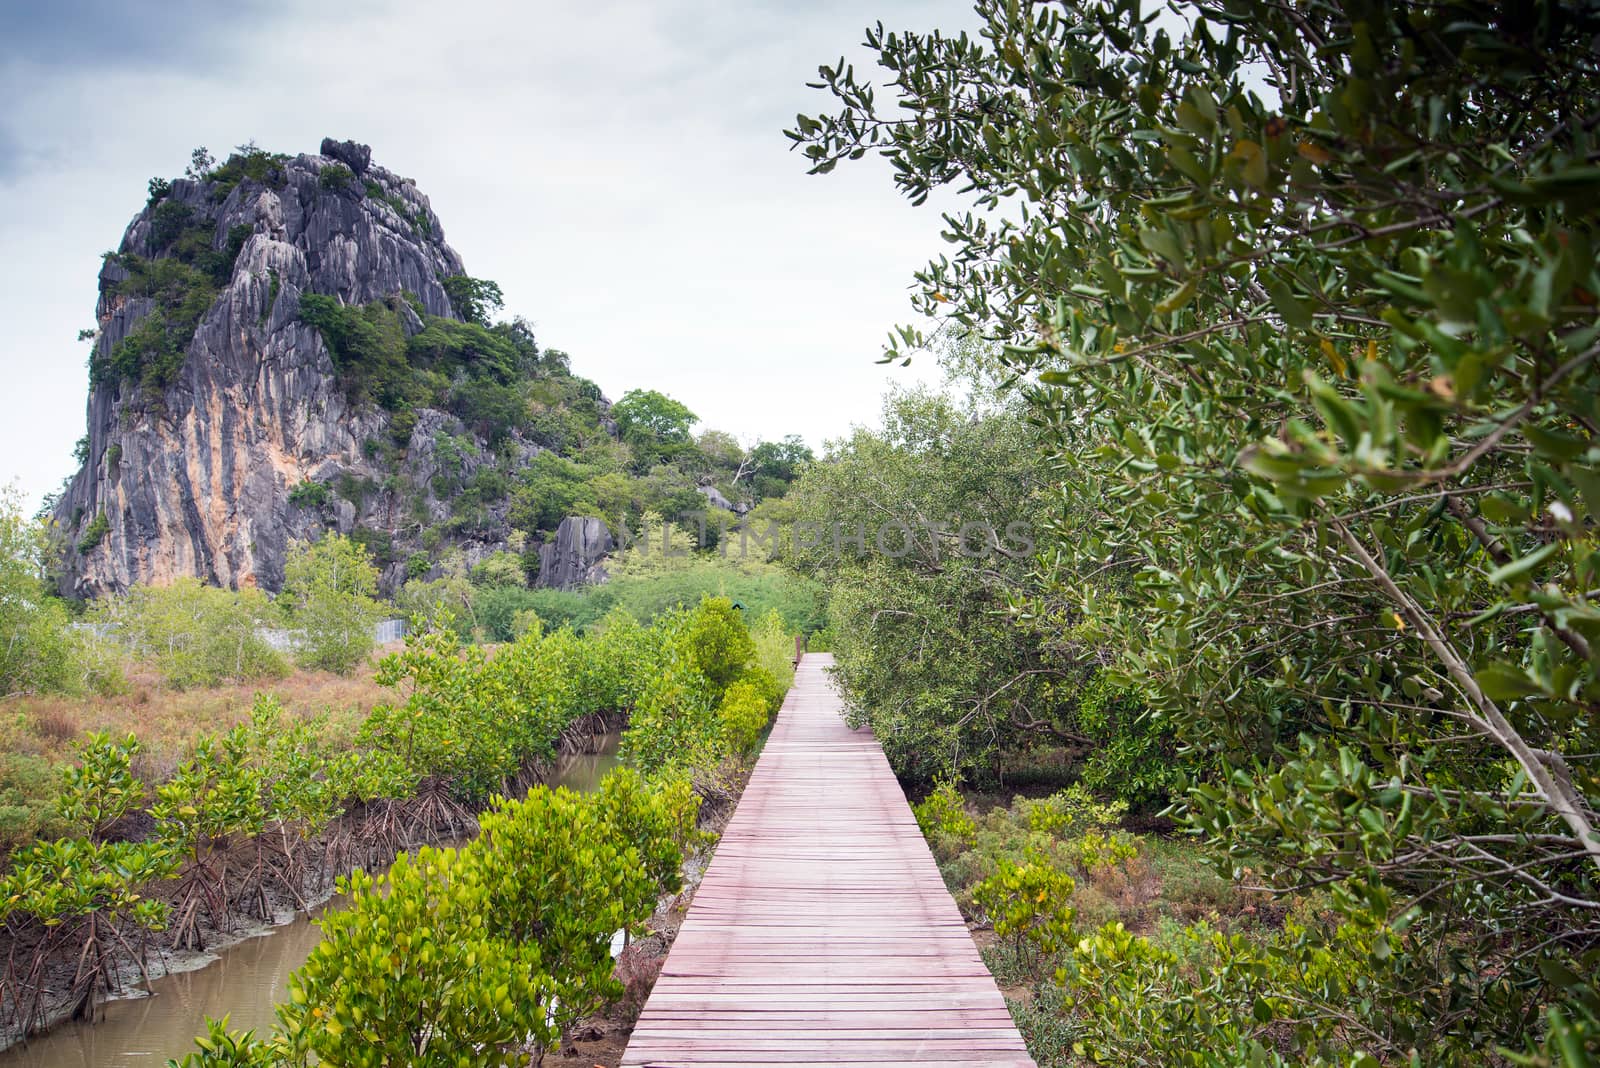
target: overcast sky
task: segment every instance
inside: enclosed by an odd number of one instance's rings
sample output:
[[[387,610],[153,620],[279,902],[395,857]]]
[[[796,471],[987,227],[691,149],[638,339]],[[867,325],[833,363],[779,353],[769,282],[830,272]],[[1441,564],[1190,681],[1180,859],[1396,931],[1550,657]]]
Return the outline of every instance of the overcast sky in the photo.
[[[886,385],[932,369],[891,370],[873,363],[888,328],[908,318],[911,273],[940,251],[938,210],[900,201],[880,160],[811,178],[781,132],[799,111],[826,110],[825,96],[804,86],[821,63],[858,55],[863,26],[880,18],[892,28],[971,27],[971,6],[958,0],[845,2],[700,0],[356,3],[64,0],[34,6],[0,0],[0,376],[0,484],[14,479],[34,502],[72,470],[71,448],[84,429],[87,348],[74,337],[93,321],[98,255],[117,244],[151,177],[180,175],[193,146],[208,145],[218,157],[250,138],[275,152],[315,152],[324,135],[371,144],[376,162],[419,183],[471,274],[501,282],[509,312],[533,320],[541,343],[569,351],[576,372],[596,380],[613,399],[632,387],[660,388],[686,403],[709,425],[749,440],[799,432],[814,444],[874,417]]]

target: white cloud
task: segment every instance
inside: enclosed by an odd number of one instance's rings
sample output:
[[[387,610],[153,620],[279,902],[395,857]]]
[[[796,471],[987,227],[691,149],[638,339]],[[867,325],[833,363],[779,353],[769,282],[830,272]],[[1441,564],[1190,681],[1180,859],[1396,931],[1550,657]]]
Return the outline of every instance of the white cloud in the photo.
[[[419,181],[472,274],[501,282],[509,310],[534,320],[542,343],[568,350],[575,366],[614,397],[635,386],[661,389],[688,403],[708,424],[748,439],[799,432],[815,444],[875,415],[885,383],[912,375],[873,364],[886,330],[911,314],[905,299],[912,273],[941,248],[937,211],[911,208],[894,193],[886,167],[872,160],[814,179],[780,133],[798,110],[826,110],[829,100],[804,86],[819,64],[857,53],[863,24],[875,17],[917,28],[961,26],[974,17],[963,3],[879,4],[869,14],[846,4],[722,4],[707,2],[546,4],[478,3],[286,7],[204,27],[150,57],[91,42],[77,65],[0,56],[0,86],[12,101],[0,133],[0,372],[15,385],[0,401],[0,481],[15,477],[35,499],[69,472],[71,443],[82,433],[86,348],[72,339],[92,318],[97,255],[117,242],[151,175],[179,173],[196,143],[224,149],[251,138],[276,151],[313,151],[324,135],[370,142],[377,162]],[[63,53],[34,40],[33,55]]]

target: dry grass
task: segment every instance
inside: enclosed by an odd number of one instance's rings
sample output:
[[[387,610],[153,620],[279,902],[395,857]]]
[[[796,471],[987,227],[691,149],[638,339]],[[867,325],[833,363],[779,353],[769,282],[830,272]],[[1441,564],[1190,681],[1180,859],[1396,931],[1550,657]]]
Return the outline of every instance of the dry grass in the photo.
[[[142,773],[158,780],[171,771],[196,740],[204,734],[223,731],[248,718],[257,693],[274,693],[288,710],[305,715],[327,713],[335,730],[353,732],[373,705],[391,695],[373,681],[370,668],[346,678],[322,671],[297,670],[281,680],[181,691],[163,689],[155,675],[132,668],[127,673],[127,691],[111,696],[25,696],[0,702],[0,719],[7,721],[5,734],[12,751],[43,757],[53,762],[70,761],[87,732],[104,731],[117,735],[136,734],[144,746]]]

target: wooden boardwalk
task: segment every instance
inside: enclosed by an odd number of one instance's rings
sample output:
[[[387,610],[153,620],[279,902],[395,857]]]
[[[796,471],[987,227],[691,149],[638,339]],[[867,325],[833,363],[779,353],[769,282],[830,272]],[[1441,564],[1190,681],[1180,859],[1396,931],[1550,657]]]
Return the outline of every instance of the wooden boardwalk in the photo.
[[[1034,1068],[993,979],[982,962],[880,748],[870,732],[847,729],[840,715],[841,704],[823,673],[832,656],[808,653],[627,1046],[622,1065],[658,1068],[740,1064],[911,1065]]]

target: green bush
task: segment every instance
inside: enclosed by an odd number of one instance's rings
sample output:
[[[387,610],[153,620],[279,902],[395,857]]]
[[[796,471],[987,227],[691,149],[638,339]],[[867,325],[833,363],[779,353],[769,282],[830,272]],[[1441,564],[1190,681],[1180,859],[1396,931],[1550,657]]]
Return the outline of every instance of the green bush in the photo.
[[[278,1010],[285,1043],[300,1056],[311,1055],[323,1063],[372,1066],[424,1063],[464,1068],[498,1068],[529,1040],[542,1048],[558,1037],[546,1018],[552,990],[537,941],[508,940],[489,931],[491,888],[478,862],[479,851],[423,848],[414,860],[401,853],[383,881],[359,871],[340,881],[346,907],[328,911],[322,918],[323,939],[290,982],[290,1000]]]
[[[99,546],[110,529],[110,524],[105,511],[101,509],[84,529],[77,546],[78,552],[82,554],[87,554]]]
[[[339,163],[333,163],[322,166],[317,177],[320,188],[337,192],[346,190],[354,187],[356,179],[354,172],[346,165]]]
[[[1020,865],[1002,861],[997,872],[973,888],[973,899],[990,919],[997,936],[1011,939],[1017,954],[1029,953],[1035,961],[1053,955],[1066,945],[1071,935],[1074,912],[1070,901],[1077,884],[1071,877],[1041,858],[1035,857]]]
[[[751,672],[737,679],[726,688],[716,708],[716,714],[723,743],[734,753],[747,753],[753,749],[762,732],[770,722],[772,713],[772,696],[776,687],[769,675],[764,679]]]
[[[326,483],[304,480],[292,486],[288,494],[288,500],[291,506],[314,509],[323,507],[328,500],[329,492]]]
[[[441,283],[457,315],[466,323],[488,326],[490,314],[503,306],[503,295],[499,285],[491,281],[459,275],[441,279]]]
[[[512,641],[516,636],[515,619],[520,612],[537,611],[536,606],[541,602],[540,591],[529,590],[525,585],[502,585],[498,586],[477,586],[472,595],[472,610],[476,623],[481,629],[485,640],[500,642]]]
[[[72,691],[86,684],[110,685],[116,676],[114,668],[99,661],[95,639],[70,629],[71,616],[64,602],[54,595],[48,567],[60,551],[54,530],[46,520],[27,515],[16,487],[0,487],[0,697],[26,692]],[[102,512],[84,534],[91,550],[109,528]]]
[[[300,543],[291,548],[285,568],[285,580],[279,603],[286,607],[289,623],[299,639],[295,657],[302,665],[347,674],[366,660],[374,645],[373,628],[382,615],[382,607],[376,600],[377,572],[366,549],[353,539],[331,534],[314,543]]]
[[[689,616],[687,624],[678,637],[680,652],[689,666],[709,683],[715,693],[719,694],[749,667],[755,655],[755,646],[739,610],[728,598],[705,598]]]
[[[91,605],[90,618],[108,626],[109,632],[135,658],[154,665],[166,685],[181,689],[219,685],[225,681],[247,681],[283,677],[288,671],[287,659],[259,636],[260,628],[275,620],[272,604],[259,589],[232,591],[211,587],[194,578],[180,578],[165,586],[136,586],[120,597],[105,597]]]
[[[270,153],[251,144],[240,146],[223,164],[210,170],[204,177],[211,185],[210,198],[215,202],[221,202],[242,182],[253,181],[278,189],[284,188],[287,182],[284,165],[288,160],[287,155]]]
[[[971,847],[975,840],[977,829],[976,825],[966,810],[965,803],[956,783],[947,780],[941,782],[920,802],[913,806],[913,813],[923,834],[935,848],[935,852],[942,856],[952,855],[962,849]]]

